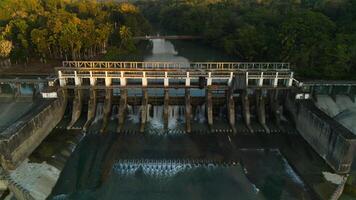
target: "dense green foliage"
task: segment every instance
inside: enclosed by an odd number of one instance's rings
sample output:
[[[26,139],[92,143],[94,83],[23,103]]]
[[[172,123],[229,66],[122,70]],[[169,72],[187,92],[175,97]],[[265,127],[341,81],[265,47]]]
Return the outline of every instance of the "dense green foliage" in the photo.
[[[281,61],[290,62],[295,68],[300,76],[311,78],[350,79],[356,79],[356,1],[352,0],[189,0],[171,1],[159,0],[157,1],[142,1],[138,3],[139,7],[152,22],[172,33],[203,36],[207,44],[220,49],[244,61]]]
[[[36,57],[44,61],[48,59],[92,59],[105,52],[108,45],[117,46],[119,51],[123,53],[131,52],[135,52],[135,45],[132,39],[132,35],[144,35],[150,31],[150,26],[138,9],[134,5],[127,3],[98,3],[94,0],[73,1],[67,0],[2,0],[0,3],[0,41],[11,41],[13,45],[11,55],[12,61],[18,61],[27,62],[30,57]]]

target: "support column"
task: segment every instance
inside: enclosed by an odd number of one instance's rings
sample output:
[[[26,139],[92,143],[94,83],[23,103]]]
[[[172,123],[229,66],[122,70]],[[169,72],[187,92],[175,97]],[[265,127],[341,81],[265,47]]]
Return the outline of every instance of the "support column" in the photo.
[[[328,94],[329,93],[328,95],[332,98],[335,103],[336,101],[336,97],[335,86],[334,85],[330,85],[329,88]]]
[[[206,109],[207,109],[206,111],[208,122],[209,127],[212,128],[213,122],[213,105],[212,94],[212,90],[210,86],[208,86],[206,90],[206,98],[207,104]]]
[[[164,106],[163,115],[164,125],[164,129],[166,130],[168,129],[169,115],[169,92],[168,88],[165,88],[164,91]]]
[[[33,88],[32,99],[35,100],[36,99],[36,95],[41,92],[39,90],[39,85],[35,83],[33,84]]]
[[[88,102],[88,109],[87,120],[83,128],[83,131],[87,131],[87,130],[90,126],[94,119],[96,112],[97,103],[96,96],[97,93],[95,89],[90,89],[90,98]]]
[[[245,124],[250,132],[252,133],[254,132],[251,126],[251,122],[250,117],[251,119],[250,112],[250,106],[248,94],[246,90],[244,90],[242,94],[242,101],[243,111],[243,115],[245,123]]]
[[[119,112],[118,125],[117,132],[121,132],[124,126],[126,114],[127,108],[127,88],[122,88],[120,92],[120,97]]]
[[[147,88],[143,88],[142,104],[141,115],[141,123],[140,132],[143,133],[145,129],[145,125],[147,121],[148,104],[148,93]]]
[[[73,90],[75,95],[73,102],[72,113],[72,117],[71,121],[67,127],[67,129],[71,129],[76,122],[80,117],[82,109],[82,107],[83,91],[79,88],[77,88]]]
[[[15,86],[16,86],[15,89],[15,95],[14,93],[15,97],[15,98],[21,96],[21,83],[16,83]]]
[[[279,102],[278,95],[279,97],[279,91],[277,90],[272,90],[270,94],[270,101],[272,112],[273,115],[275,120],[278,127],[280,127],[281,117],[281,112]]]
[[[61,71],[58,71],[58,74],[60,87],[63,87],[67,85],[67,83],[65,78],[63,78],[62,73]]]
[[[192,112],[191,114],[192,110],[191,101],[190,90],[191,89],[187,88],[185,90],[185,113],[186,127],[186,131],[187,133],[191,133],[191,122]]]
[[[257,90],[259,91],[256,91],[256,99],[258,119],[260,124],[264,129],[266,133],[270,133],[270,131],[266,123],[266,118],[265,101],[265,97],[263,95],[261,90]]]
[[[106,91],[104,107],[103,112],[103,122],[102,127],[100,132],[103,133],[105,133],[107,129],[108,123],[110,119],[110,115],[112,106],[112,96],[113,90],[107,88]]]
[[[355,94],[352,94],[352,85],[349,85],[347,90],[347,94],[353,103],[355,103]],[[1,94],[1,90],[0,92]]]
[[[229,123],[234,133],[238,132],[237,131],[235,125],[235,103],[234,98],[232,92],[228,90],[229,91],[226,91],[227,102],[228,112],[228,117]]]

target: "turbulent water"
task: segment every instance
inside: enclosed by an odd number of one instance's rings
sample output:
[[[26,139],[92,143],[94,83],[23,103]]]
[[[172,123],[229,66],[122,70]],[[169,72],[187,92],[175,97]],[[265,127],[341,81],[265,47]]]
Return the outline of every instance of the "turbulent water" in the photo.
[[[163,106],[149,105],[147,116],[148,122],[144,134],[123,134],[109,133],[101,136],[98,132],[103,116],[103,104],[98,103],[95,120],[87,135],[80,144],[69,160],[57,184],[52,193],[51,199],[143,199],[147,200],[186,199],[222,200],[237,199],[298,199],[302,198],[311,199],[306,188],[301,180],[295,173],[278,150],[266,151],[262,149],[237,149],[231,137],[214,135],[200,136],[181,134],[169,134],[163,131]],[[180,56],[172,43],[164,40],[152,40],[153,48],[152,53],[145,61],[161,61],[188,62],[186,58]],[[185,106],[169,105],[169,115],[168,128],[170,133],[184,129]],[[141,106],[128,106],[128,112],[125,128],[139,128]],[[196,107],[193,118],[193,128],[205,128],[205,104]],[[116,121],[118,109],[113,106],[111,120]],[[221,115],[217,118],[222,118],[226,110],[222,106]]]

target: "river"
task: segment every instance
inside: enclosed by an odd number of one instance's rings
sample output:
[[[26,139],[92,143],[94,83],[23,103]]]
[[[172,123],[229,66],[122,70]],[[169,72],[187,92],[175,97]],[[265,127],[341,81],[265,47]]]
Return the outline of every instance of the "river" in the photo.
[[[178,106],[170,106],[170,115],[169,124],[170,134],[163,134],[162,107],[158,106],[154,107],[150,115],[149,124],[145,134],[118,134],[114,132],[117,112],[117,108],[113,108],[113,113],[107,134],[98,134],[102,117],[102,104],[98,104],[97,115],[85,138],[81,141],[67,162],[53,191],[50,199],[143,199],[147,200],[186,199],[222,200],[237,199],[313,199],[308,189],[277,148],[268,149],[262,148],[240,148],[235,141],[242,141],[238,138],[222,135],[210,134],[205,136],[181,134],[174,134],[176,130],[180,130],[184,121],[182,108]],[[234,60],[225,55],[205,47],[186,42],[178,42],[173,43],[163,40],[152,40],[152,53],[146,56],[144,61],[171,61],[176,62]],[[126,127],[138,127],[139,111],[140,107],[129,107],[128,123]],[[194,115],[194,128],[205,128],[204,108],[200,108]]]

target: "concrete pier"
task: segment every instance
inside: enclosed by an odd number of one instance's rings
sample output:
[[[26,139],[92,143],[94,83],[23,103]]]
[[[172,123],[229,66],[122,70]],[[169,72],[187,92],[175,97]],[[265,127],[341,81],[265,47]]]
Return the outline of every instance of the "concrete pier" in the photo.
[[[83,92],[82,90],[78,88],[77,90],[76,88],[74,92],[75,96],[73,102],[72,112],[72,116],[71,121],[67,127],[67,129],[71,129],[80,117],[81,116],[83,101]]]
[[[243,112],[243,116],[245,123],[246,126],[251,133],[253,133],[254,132],[251,126],[251,122],[250,107],[249,96],[246,90],[244,90],[241,95],[242,101]]]
[[[16,83],[15,86],[16,86],[15,89],[14,96],[15,98],[21,96],[21,83]]]
[[[190,91],[187,87],[185,90],[185,113],[186,129],[186,133],[191,133],[191,124],[192,112],[191,114],[192,110],[191,101]]]
[[[274,90],[269,93],[270,108],[271,107],[272,114],[276,124],[280,127],[281,123],[281,116],[282,112],[280,108],[279,97],[278,99],[279,93],[279,91],[278,90]]]
[[[97,104],[97,94],[96,90],[92,89],[90,91],[90,98],[88,102],[88,109],[87,120],[83,128],[83,131],[86,131],[90,126],[95,117]]]
[[[143,96],[142,96],[141,113],[141,121],[140,132],[143,133],[145,129],[145,125],[147,121],[148,105],[148,93],[147,88],[143,88],[142,90]]]
[[[166,130],[168,129],[169,115],[169,94],[168,89],[165,89],[164,92],[164,106],[163,115],[164,129]]]
[[[235,103],[234,98],[231,91],[227,90],[229,91],[226,91],[227,102],[228,112],[228,117],[229,123],[234,133],[236,133],[237,129],[236,131],[235,122]]]
[[[118,126],[117,131],[119,134],[122,130],[124,126],[126,114],[127,108],[127,90],[126,88],[122,88],[120,92],[120,98],[119,109]]]
[[[266,114],[265,101],[265,97],[263,95],[261,90],[257,90],[259,91],[256,91],[256,103],[257,108],[258,120],[260,124],[264,129],[266,133],[270,133],[270,129],[268,127],[266,123]]]
[[[208,123],[210,130],[213,124],[213,103],[212,94],[212,90],[210,86],[208,86],[206,90],[206,111],[208,122]]]
[[[103,122],[102,127],[100,132],[103,133],[105,133],[107,129],[108,123],[110,119],[110,115],[112,106],[112,96],[113,90],[111,89],[106,89],[105,101],[104,105],[103,114]]]

